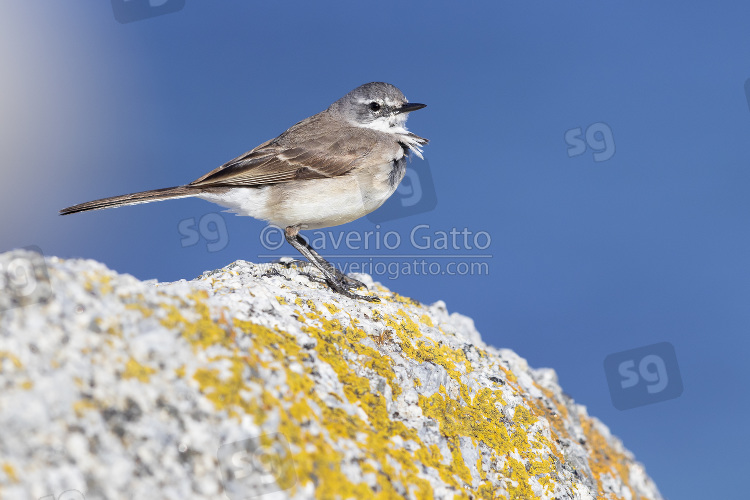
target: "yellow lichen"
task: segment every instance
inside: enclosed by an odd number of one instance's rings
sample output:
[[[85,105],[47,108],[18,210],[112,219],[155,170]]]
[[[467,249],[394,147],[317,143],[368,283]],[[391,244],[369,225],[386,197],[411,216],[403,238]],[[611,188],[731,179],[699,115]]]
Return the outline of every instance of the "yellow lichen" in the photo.
[[[332,314],[334,314],[339,311],[339,307],[338,309],[335,305],[327,303],[323,303],[323,306]]]
[[[85,290],[90,292],[97,288],[98,288],[100,294],[105,295],[109,294],[113,291],[113,287],[111,283],[112,278],[111,276],[93,272],[86,272],[84,277],[88,280],[84,284]]]
[[[6,360],[10,361],[10,362],[14,368],[20,368],[23,366],[19,358],[12,353],[7,351],[0,351],[0,373],[2,373],[4,362]]]
[[[429,397],[419,395],[417,403],[423,415],[435,421],[447,445],[447,457],[435,444],[424,444],[415,430],[389,415],[387,398],[397,398],[403,391],[394,369],[394,360],[386,352],[366,345],[367,335],[358,321],[335,304],[325,303],[318,307],[312,300],[295,297],[293,307],[284,297],[275,297],[280,305],[292,308],[303,332],[316,340],[315,356],[335,373],[343,388],[343,397],[336,393],[324,394],[316,388],[308,353],[293,334],[238,319],[227,320],[224,310],[212,310],[206,304],[207,292],[195,292],[175,306],[172,299],[156,311],[161,324],[180,333],[198,352],[211,348],[212,357],[188,375],[184,365],[174,371],[179,378],[188,377],[215,408],[233,417],[251,416],[256,425],[278,422],[273,431],[281,433],[293,448],[292,460],[299,480],[292,490],[303,488],[312,480],[318,498],[399,498],[394,484],[401,484],[416,498],[432,498],[432,490],[422,471],[433,469],[446,485],[455,489],[464,498],[534,498],[532,483],[539,484],[550,496],[554,491],[555,461],[565,462],[555,440],[568,434],[561,420],[567,416],[563,403],[553,410],[526,396],[514,374],[504,366],[495,367],[505,374],[506,384],[470,390],[467,377],[474,369],[462,349],[431,340],[420,328],[435,328],[425,309],[416,302],[379,288],[382,300],[400,305],[395,315],[376,308],[370,316],[383,327],[381,335],[372,337],[378,347],[393,344],[409,363],[432,363],[443,368],[450,379],[449,389],[443,386]],[[591,447],[607,450],[607,455],[594,455],[600,464],[594,470],[597,481],[603,472],[627,479],[626,462],[610,452],[605,440],[584,418],[583,423]],[[340,469],[343,458],[339,445],[342,438],[355,445],[362,473],[374,475],[375,490],[362,483],[355,483]],[[489,459],[466,464],[459,444],[467,439],[477,447],[481,441],[490,451]],[[154,371],[129,359],[125,373],[144,381]],[[527,402],[515,406],[506,418],[503,390],[512,392]],[[502,473],[504,497],[488,479],[489,472]],[[552,439],[544,435],[538,421],[549,420]],[[77,413],[96,405],[86,400],[74,404]],[[253,345],[240,349],[236,341],[238,337]],[[415,376],[412,386],[421,388],[422,382]],[[555,401],[554,394],[542,388],[547,398]],[[478,478],[471,475],[470,466],[478,469]],[[129,308],[147,314],[141,307],[133,305]],[[481,358],[490,356],[484,350],[478,349]],[[409,448],[402,446],[403,440],[411,443]]]
[[[2,469],[11,482],[16,483],[18,482],[18,476],[13,465],[5,461],[2,465]]]
[[[156,370],[150,367],[142,365],[132,358],[127,361],[125,368],[122,375],[126,379],[135,378],[142,382],[148,382],[150,375],[156,372]]]
[[[628,461],[627,457],[613,449],[609,444],[606,439],[595,427],[592,420],[588,417],[581,415],[580,422],[586,438],[586,445],[591,456],[589,463],[590,468],[598,485],[598,498],[610,500],[622,500],[620,497],[611,492],[605,492],[602,486],[602,476],[608,474],[614,477],[619,477],[625,484],[629,484],[629,470],[627,465]]]
[[[77,401],[73,403],[73,409],[77,417],[81,418],[86,411],[93,410],[97,409],[98,407],[97,403],[93,400],[89,399],[83,399]]]

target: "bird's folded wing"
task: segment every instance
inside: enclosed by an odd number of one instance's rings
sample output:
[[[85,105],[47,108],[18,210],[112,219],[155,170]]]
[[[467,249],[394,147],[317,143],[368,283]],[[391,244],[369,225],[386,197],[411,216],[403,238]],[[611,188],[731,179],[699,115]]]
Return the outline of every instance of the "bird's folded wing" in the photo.
[[[357,130],[339,129],[332,140],[331,134],[294,141],[295,145],[291,146],[289,142],[275,140],[267,142],[219,167],[213,171],[192,182],[189,186],[202,187],[226,186],[245,187],[252,187],[303,179],[327,178],[346,174],[372,151],[378,141],[376,136],[361,133],[361,129]]]

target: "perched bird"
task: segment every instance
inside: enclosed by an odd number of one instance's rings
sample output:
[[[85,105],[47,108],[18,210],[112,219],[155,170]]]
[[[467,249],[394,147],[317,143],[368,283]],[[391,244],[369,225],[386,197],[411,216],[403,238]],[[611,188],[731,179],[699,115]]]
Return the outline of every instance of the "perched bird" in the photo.
[[[299,122],[274,139],[268,141],[186,185],[105,198],[69,207],[60,211],[61,215],[93,210],[179,198],[198,197],[221,205],[240,215],[248,215],[285,228],[285,239],[322,272],[328,284],[336,291],[348,297],[376,301],[378,297],[354,294],[350,290],[366,286],[341,272],[317,253],[298,233],[303,229],[316,229],[340,225],[357,219],[377,209],[393,194],[405,173],[407,158],[412,151],[421,158],[421,146],[429,141],[410,132],[404,127],[409,113],[422,108],[425,104],[409,103],[401,91],[393,85],[382,82],[372,82],[356,88],[321,112]]]

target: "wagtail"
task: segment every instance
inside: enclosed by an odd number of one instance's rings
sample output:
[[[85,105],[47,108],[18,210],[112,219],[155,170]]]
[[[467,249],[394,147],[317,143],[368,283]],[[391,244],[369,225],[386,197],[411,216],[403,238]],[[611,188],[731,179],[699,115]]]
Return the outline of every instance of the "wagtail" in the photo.
[[[328,284],[336,291],[348,297],[378,302],[378,297],[354,294],[350,290],[366,285],[345,275],[319,255],[298,233],[303,229],[319,229],[351,222],[377,209],[392,195],[404,176],[407,158],[412,151],[422,159],[421,146],[429,141],[410,132],[405,127],[409,112],[424,108],[425,104],[409,103],[401,91],[393,85],[382,82],[372,82],[356,88],[321,112],[299,122],[274,139],[268,141],[186,185],[105,198],[69,207],[60,211],[61,215],[85,211],[180,198],[197,197],[216,203],[239,215],[248,215],[285,228],[285,239],[322,272]]]

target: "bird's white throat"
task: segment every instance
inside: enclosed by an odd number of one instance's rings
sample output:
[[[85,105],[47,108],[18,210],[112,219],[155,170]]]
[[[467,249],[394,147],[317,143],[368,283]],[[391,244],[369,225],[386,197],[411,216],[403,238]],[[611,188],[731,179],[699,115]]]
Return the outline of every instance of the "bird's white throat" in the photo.
[[[421,145],[418,139],[412,134],[408,130],[405,125],[408,116],[405,114],[396,114],[385,117],[380,117],[368,123],[355,123],[357,127],[367,128],[381,132],[396,135],[398,141],[405,144],[421,159],[423,159]]]

